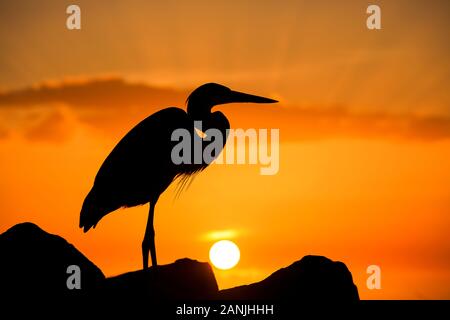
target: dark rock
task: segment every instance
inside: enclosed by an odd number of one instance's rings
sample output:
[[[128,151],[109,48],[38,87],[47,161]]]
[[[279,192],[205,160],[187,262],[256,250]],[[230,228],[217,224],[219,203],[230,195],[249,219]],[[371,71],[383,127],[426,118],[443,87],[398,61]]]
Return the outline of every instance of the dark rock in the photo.
[[[50,297],[81,297],[83,301],[78,306],[94,305],[100,309],[115,307],[120,307],[125,300],[137,302],[142,301],[141,307],[156,306],[168,301],[249,300],[292,302],[296,305],[306,305],[310,302],[349,302],[359,300],[358,291],[353,282],[351,273],[342,262],[334,262],[322,256],[307,256],[287,267],[279,270],[261,282],[219,291],[215,277],[209,264],[187,259],[178,260],[174,263],[153,268],[131,272],[106,279],[101,271],[73,246],[61,237],[47,233],[32,223],[23,223],[17,225],[0,235],[0,287],[2,294],[16,300],[43,299]],[[81,290],[69,290],[66,283],[69,276],[66,269],[71,265],[77,265],[81,270]]]
[[[351,274],[347,267],[341,262],[334,262],[325,257],[319,256],[305,256],[300,260],[285,268],[280,269],[267,278],[260,282],[244,286],[237,287],[220,291],[218,295],[220,299],[229,300],[261,300],[298,301],[299,303],[311,301],[357,301],[359,298],[357,287],[354,285]]]
[[[106,279],[100,291],[103,295],[107,295],[111,297],[131,297],[148,298],[148,301],[169,300],[194,300],[209,299],[215,296],[218,291],[217,283],[213,272],[209,264],[185,258],[178,260],[174,263],[128,273]]]
[[[0,235],[0,280],[2,296],[17,297],[24,299],[30,296],[34,299],[52,296],[67,296],[71,297],[84,294],[96,288],[105,278],[102,271],[98,268],[73,246],[61,237],[47,233],[34,224],[30,223],[22,223],[14,226]],[[80,267],[81,290],[69,290],[66,283],[69,276],[66,269],[71,265],[76,265]]]

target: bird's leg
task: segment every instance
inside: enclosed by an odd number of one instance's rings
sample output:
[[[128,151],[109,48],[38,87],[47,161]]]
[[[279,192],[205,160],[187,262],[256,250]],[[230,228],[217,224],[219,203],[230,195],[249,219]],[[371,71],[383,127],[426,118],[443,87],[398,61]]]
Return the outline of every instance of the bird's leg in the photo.
[[[148,262],[149,250],[151,254],[152,266],[157,266],[156,252],[155,243],[155,235],[153,223],[154,215],[155,201],[151,201],[147,223],[144,238],[142,243],[143,265],[144,270],[148,268]]]

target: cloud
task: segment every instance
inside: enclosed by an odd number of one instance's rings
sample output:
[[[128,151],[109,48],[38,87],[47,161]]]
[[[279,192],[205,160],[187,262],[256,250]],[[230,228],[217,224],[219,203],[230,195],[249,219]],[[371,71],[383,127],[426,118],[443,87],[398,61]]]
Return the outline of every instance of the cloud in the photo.
[[[102,79],[87,79],[83,81],[64,81],[0,93],[0,112],[28,114],[28,118],[37,117],[42,120],[30,129],[27,121],[25,136],[34,141],[44,140],[60,141],[70,137],[70,132],[77,124],[87,126],[111,135],[117,140],[139,121],[156,111],[168,106],[183,106],[190,90],[155,87],[140,83],[131,83],[119,78],[104,78]],[[361,138],[406,139],[433,140],[450,138],[450,116],[424,116],[412,114],[392,114],[385,112],[371,113],[355,112],[345,107],[328,107],[286,106],[282,103],[274,105],[225,105],[217,107],[227,115],[234,128],[279,128],[282,141],[295,141],[344,137]]]
[[[61,143],[65,141],[73,135],[74,129],[76,125],[75,121],[71,117],[69,112],[62,109],[53,110],[47,114],[34,125],[29,128],[25,131],[24,135],[28,140],[33,141],[45,141],[50,142]]]
[[[2,119],[7,129],[20,133],[32,141],[61,141],[71,136],[70,131],[76,127],[75,122],[81,125],[86,125],[105,133],[122,135],[138,121],[162,108],[176,104],[183,105],[188,92],[166,88],[154,87],[137,83],[130,83],[118,78],[102,78],[82,80],[54,82],[7,92],[0,92],[0,126]],[[70,118],[70,127],[66,121]],[[36,123],[37,118],[40,122]]]
[[[225,230],[217,230],[211,231],[203,235],[202,235],[201,239],[207,241],[228,240],[234,239],[241,235],[242,231],[240,231],[233,229],[227,229]]]
[[[5,129],[1,127],[0,128],[0,139],[4,139],[4,138],[8,137],[8,131]]]
[[[342,107],[276,107],[259,107],[253,106],[236,110],[231,110],[227,113],[232,116],[236,113],[241,113],[235,118],[246,119],[251,119],[251,123],[256,127],[262,128],[266,127],[279,128],[282,139],[293,140],[303,140],[347,137],[356,138],[412,139],[425,140],[450,139],[450,116],[423,116],[412,114],[404,114],[398,115],[386,113],[356,113]],[[244,122],[240,121],[234,125],[240,126]]]
[[[187,98],[185,92],[167,88],[152,87],[144,84],[125,82],[122,78],[108,78],[73,81],[67,81],[48,83],[33,87],[29,87],[24,89],[0,93],[0,107],[17,106],[27,107],[45,104],[62,103],[69,105],[75,108],[119,108],[123,110],[129,107],[136,106],[152,105],[156,102],[164,106],[168,106],[175,102],[183,101]]]

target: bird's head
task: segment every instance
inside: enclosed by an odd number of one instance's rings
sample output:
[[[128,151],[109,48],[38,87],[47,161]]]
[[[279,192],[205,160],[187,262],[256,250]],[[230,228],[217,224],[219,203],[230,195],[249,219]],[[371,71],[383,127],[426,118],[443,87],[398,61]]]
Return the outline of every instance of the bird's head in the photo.
[[[200,118],[204,115],[210,113],[212,108],[217,105],[231,103],[276,103],[276,100],[240,92],[234,91],[227,87],[216,83],[207,83],[194,90],[189,96],[187,100],[187,111],[189,115]]]

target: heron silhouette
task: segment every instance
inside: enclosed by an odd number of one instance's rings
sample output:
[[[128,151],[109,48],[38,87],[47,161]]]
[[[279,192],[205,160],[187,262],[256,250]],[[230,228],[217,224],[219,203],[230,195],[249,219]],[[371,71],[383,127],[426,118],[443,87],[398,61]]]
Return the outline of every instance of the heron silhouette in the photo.
[[[138,124],[123,137],[108,156],[98,171],[92,188],[86,197],[81,210],[79,226],[86,232],[93,227],[107,214],[123,207],[132,207],[149,203],[149,213],[142,246],[143,268],[147,270],[149,253],[151,254],[152,266],[157,266],[154,225],[153,225],[155,206],[160,196],[172,182],[178,178],[184,183],[186,179],[206,168],[210,164],[202,159],[200,163],[193,161],[187,163],[175,164],[171,156],[173,148],[178,142],[172,140],[172,133],[176,130],[181,128],[185,129],[195,137],[200,138],[195,126],[201,121],[203,131],[212,128],[219,130],[222,134],[224,147],[228,135],[229,121],[221,112],[211,112],[212,108],[217,105],[231,103],[273,103],[278,101],[271,99],[234,91],[222,85],[214,83],[207,83],[194,90],[187,99],[187,113],[183,109],[172,107],[163,109],[151,115]],[[218,157],[218,153],[213,156]]]

